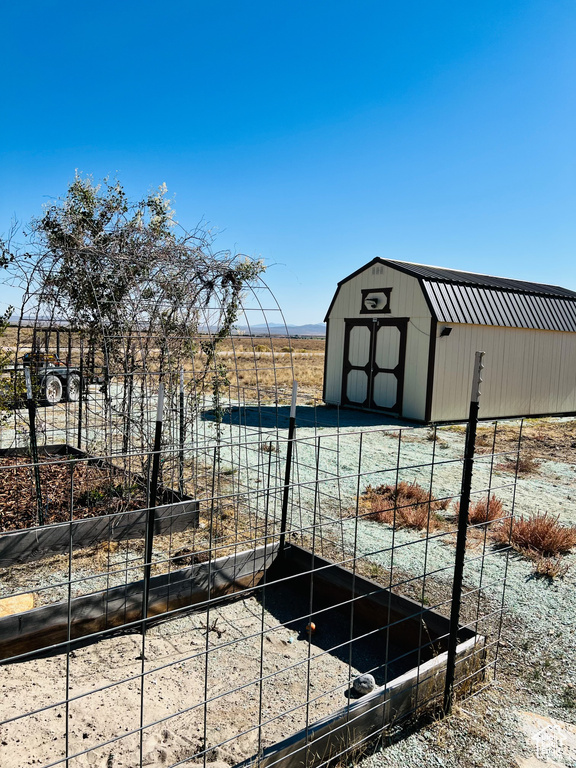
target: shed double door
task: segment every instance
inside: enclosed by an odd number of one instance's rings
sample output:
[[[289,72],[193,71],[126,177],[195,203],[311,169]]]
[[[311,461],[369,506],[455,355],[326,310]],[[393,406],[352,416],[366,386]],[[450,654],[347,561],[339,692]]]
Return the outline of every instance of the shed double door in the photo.
[[[344,359],[342,393],[342,403],[370,409],[380,410],[401,414],[406,343],[407,319],[387,319],[345,320]]]

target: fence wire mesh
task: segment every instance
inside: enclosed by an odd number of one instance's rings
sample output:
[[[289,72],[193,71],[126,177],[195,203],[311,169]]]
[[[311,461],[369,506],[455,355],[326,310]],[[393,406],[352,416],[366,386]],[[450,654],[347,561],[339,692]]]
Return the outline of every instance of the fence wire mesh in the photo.
[[[0,430],[0,588],[4,616],[0,618],[2,766],[80,766],[104,768],[241,764],[320,766],[360,747],[443,702],[449,632],[457,632],[456,694],[464,695],[481,689],[495,673],[509,553],[505,535],[515,511],[519,461],[522,456],[522,424],[485,426],[478,438],[459,628],[449,626],[465,435],[464,427],[422,429],[398,425],[383,427],[381,417],[322,407],[303,392],[298,401],[295,433],[290,432],[290,390],[278,385],[278,377],[291,372],[291,356],[269,338],[264,352],[256,338],[229,340],[230,359],[217,387],[200,388],[194,368],[154,370],[131,361],[131,370],[100,373],[106,361],[93,361],[72,332],[68,332],[66,369],[81,371],[80,396],[38,406],[35,418],[38,458],[30,455],[30,414],[18,401],[7,413]],[[160,443],[154,444],[159,384],[166,390]],[[33,333],[19,329],[18,353],[34,350]]]

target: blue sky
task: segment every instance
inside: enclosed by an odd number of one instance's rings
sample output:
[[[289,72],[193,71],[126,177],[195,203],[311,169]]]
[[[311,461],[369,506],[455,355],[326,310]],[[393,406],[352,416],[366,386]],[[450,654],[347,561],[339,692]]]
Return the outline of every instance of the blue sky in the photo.
[[[188,229],[203,219],[219,232],[216,245],[263,258],[269,266],[266,279],[291,323],[321,322],[338,281],[376,256],[380,256],[558,284],[576,290],[576,6],[572,0],[484,0],[478,3],[398,0],[270,3],[230,1],[55,3],[24,2],[3,5],[1,67],[3,117],[0,123],[0,231],[6,232],[13,217],[26,221],[50,198],[64,193],[76,169],[94,176],[116,175],[135,199],[165,181],[180,221]]]

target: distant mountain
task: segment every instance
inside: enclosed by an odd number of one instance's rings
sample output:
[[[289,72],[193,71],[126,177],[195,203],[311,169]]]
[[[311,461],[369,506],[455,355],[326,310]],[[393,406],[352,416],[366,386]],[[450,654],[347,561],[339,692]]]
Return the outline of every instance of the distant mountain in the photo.
[[[285,326],[278,323],[271,323],[268,325],[263,324],[250,326],[250,328],[237,326],[236,332],[241,333],[251,333],[254,335],[268,334],[273,335],[286,335],[286,333],[290,336],[326,336],[326,327],[324,323]]]
[[[287,326],[287,331],[290,336],[326,336],[326,328],[325,323],[319,323],[317,324],[307,324],[299,326]],[[284,329],[278,328],[278,330],[271,329],[271,334],[279,333],[283,333]]]
[[[234,333],[243,334],[283,336],[287,335],[292,336],[326,336],[326,328],[325,323],[298,325],[288,325],[286,326],[282,323],[272,323],[264,324],[252,325],[248,328],[247,326],[238,326],[234,329]],[[26,318],[19,318],[16,316],[10,319],[10,323],[14,325],[20,323],[25,326],[55,327],[65,328],[69,325],[68,321],[60,319],[50,318],[41,316]],[[205,325],[201,325],[198,330],[202,333],[209,333],[216,332],[219,328]]]

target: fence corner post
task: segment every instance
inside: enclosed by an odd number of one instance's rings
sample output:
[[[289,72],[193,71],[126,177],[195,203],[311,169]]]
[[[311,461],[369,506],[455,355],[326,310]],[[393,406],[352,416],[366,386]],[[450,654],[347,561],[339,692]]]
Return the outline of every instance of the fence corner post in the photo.
[[[149,490],[149,497],[146,524],[144,570],[142,612],[142,635],[146,633],[146,622],[148,611],[154,534],[155,526],[158,482],[159,473],[164,404],[164,385],[160,382],[158,393],[157,410],[153,451],[151,476]]]
[[[279,553],[283,555],[285,548],[285,543],[286,535],[288,506],[293,447],[296,424],[296,408],[297,392],[298,386],[297,381],[293,381],[288,436],[286,461],[283,491],[282,508],[279,545]]]
[[[450,714],[453,704],[456,660],[462,593],[462,587],[465,558],[469,508],[473,470],[480,395],[480,387],[482,380],[484,351],[476,351],[475,358],[472,386],[464,454],[460,504],[459,512],[451,606],[443,710],[445,715]]]

